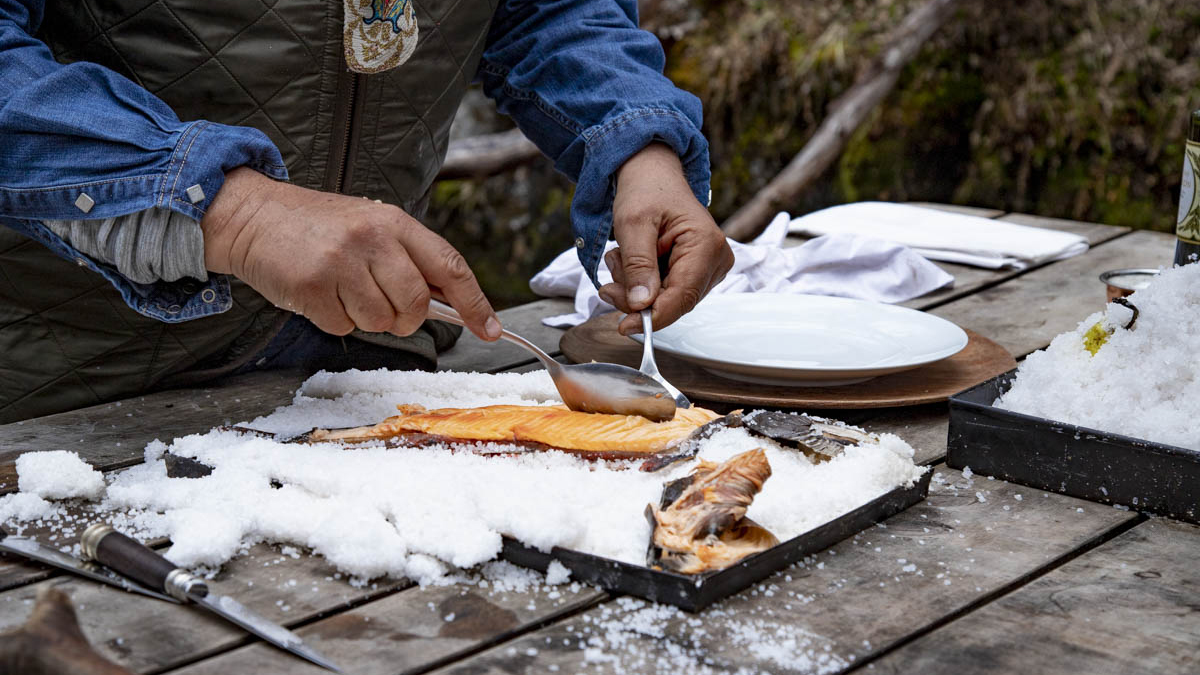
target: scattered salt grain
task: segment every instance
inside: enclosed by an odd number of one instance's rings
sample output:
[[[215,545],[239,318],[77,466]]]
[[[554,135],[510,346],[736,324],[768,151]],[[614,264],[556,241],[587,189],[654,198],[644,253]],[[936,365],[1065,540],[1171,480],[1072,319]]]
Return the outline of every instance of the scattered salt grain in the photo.
[[[23,453],[14,461],[18,477],[18,487],[21,492],[33,494],[46,499],[82,498],[92,500],[100,498],[105,490],[103,474],[90,466],[74,452],[59,450]]]

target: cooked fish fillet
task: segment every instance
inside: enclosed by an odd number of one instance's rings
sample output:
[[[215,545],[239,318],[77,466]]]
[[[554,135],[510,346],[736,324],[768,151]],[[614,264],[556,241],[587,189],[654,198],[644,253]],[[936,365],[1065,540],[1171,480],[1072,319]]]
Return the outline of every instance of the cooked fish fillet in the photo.
[[[419,406],[398,406],[401,413],[373,426],[331,431],[315,430],[308,437],[316,441],[362,441],[376,439],[402,438],[408,435],[421,434],[451,441],[463,441],[538,444],[565,450],[633,455],[653,454],[674,446],[704,424],[720,416],[704,408],[677,409],[674,419],[666,422],[655,422],[636,416],[576,412],[560,406],[497,405],[474,408],[450,408],[427,410]]]

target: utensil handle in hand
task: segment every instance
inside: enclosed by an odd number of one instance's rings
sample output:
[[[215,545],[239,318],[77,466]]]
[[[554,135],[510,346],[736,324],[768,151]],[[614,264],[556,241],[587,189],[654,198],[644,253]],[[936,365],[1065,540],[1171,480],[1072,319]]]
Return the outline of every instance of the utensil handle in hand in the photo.
[[[465,323],[460,314],[452,307],[437,298],[437,293],[429,303],[428,317],[466,327]],[[502,330],[500,338],[519,345],[533,352],[543,363],[547,368],[552,370],[559,365],[547,354],[536,345],[528,340],[506,330]]]
[[[91,526],[82,534],[81,543],[84,555],[103,564],[116,572],[133,579],[153,589],[162,590],[181,600],[186,599],[189,593],[207,593],[207,588],[204,583],[137,541],[106,524],[99,523]]]

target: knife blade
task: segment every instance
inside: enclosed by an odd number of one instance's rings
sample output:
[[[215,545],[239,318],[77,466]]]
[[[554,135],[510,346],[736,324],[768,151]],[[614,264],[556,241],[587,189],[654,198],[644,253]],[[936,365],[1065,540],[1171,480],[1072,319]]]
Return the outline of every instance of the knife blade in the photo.
[[[97,561],[148,586],[162,590],[183,601],[191,601],[270,643],[293,654],[334,672],[343,672],[328,659],[306,645],[298,635],[254,612],[230,597],[212,593],[205,582],[172,563],[144,545],[104,523],[98,523],[87,527],[80,541],[86,557]]]
[[[120,575],[104,567],[90,563],[26,537],[15,536],[0,527],[0,551],[9,553],[36,561],[87,578],[117,587],[130,592],[134,592],[158,599],[178,604],[179,600],[155,591]]]

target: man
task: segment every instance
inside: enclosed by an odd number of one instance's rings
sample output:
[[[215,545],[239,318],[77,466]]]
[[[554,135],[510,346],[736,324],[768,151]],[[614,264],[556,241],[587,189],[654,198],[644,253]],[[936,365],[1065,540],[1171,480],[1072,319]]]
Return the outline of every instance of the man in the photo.
[[[463,257],[418,222],[444,153],[452,115],[472,77],[578,187],[571,211],[579,255],[592,278],[610,233],[620,245],[608,258],[616,279],[601,294],[624,312],[652,306],[656,325],[666,326],[691,308],[729,269],[733,257],[707,211],[709,169],[698,101],[662,77],[663,53],[654,37],[637,29],[634,0],[501,1],[450,0],[0,0],[0,224],[0,397],[0,423],[255,368],[431,366],[446,337],[424,319],[430,294],[439,292],[462,313],[475,335],[494,341],[501,326]],[[407,360],[373,346],[384,333],[396,336]],[[666,254],[670,269],[661,284],[657,259]],[[631,316],[621,330],[637,330]]]

